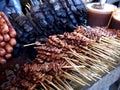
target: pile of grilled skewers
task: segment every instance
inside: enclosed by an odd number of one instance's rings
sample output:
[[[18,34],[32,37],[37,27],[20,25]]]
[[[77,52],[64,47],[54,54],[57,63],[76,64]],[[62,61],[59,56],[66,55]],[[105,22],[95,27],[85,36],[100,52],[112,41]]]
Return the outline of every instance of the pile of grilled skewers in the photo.
[[[11,86],[5,88],[7,89],[12,88],[10,89],[15,89],[19,90],[23,89],[24,90],[33,90],[37,89],[50,90],[71,90],[75,89],[76,85],[83,86],[87,85],[90,86],[90,83],[98,80],[101,79],[102,75],[106,74],[107,73],[116,66],[120,59],[120,51],[119,53],[120,47],[119,32],[104,28],[98,27],[92,27],[94,28],[88,27],[78,26],[73,32],[69,33],[65,32],[64,34],[53,35],[49,37],[46,43],[37,42],[34,44],[38,45],[34,48],[36,49],[38,53],[36,57],[32,62],[33,63],[25,63],[20,69],[17,73],[16,77],[12,82]]]
[[[86,8],[82,0],[65,0],[67,1],[63,0],[40,0],[40,5],[32,3],[32,2],[31,0],[31,5],[28,3],[26,6],[28,10],[27,9],[27,14],[26,14],[28,17],[28,12],[30,14],[34,22],[40,27],[41,31],[42,31],[46,34],[44,35],[49,35],[59,33],[63,33],[68,30],[67,28],[71,29],[72,31],[76,25],[82,25],[80,24],[84,25],[85,23],[86,18],[87,14],[86,15],[87,11]]]
[[[32,0],[31,1],[31,3],[27,3],[26,6],[26,13],[25,13],[21,15],[15,14],[11,14],[9,17],[11,22],[13,26],[17,32],[18,33],[17,40],[17,44],[14,51],[14,56],[20,56],[22,52],[22,50],[26,50],[22,48],[21,49],[22,45],[35,42],[35,41],[40,39],[43,38],[47,37],[50,35],[57,34],[61,34],[67,31],[68,32],[69,32],[73,31],[74,27],[78,25],[85,25],[86,21],[87,11],[85,6],[82,0],[40,0],[40,5],[37,4],[37,3],[33,3]],[[35,1],[37,2],[37,0]],[[28,48],[27,50],[29,50]]]
[[[11,58],[12,56],[11,52],[12,53],[13,52],[13,48],[16,44],[16,38],[15,40],[16,35],[16,31],[14,29],[6,16],[3,12],[0,12],[0,64],[4,64],[6,61],[7,60]]]

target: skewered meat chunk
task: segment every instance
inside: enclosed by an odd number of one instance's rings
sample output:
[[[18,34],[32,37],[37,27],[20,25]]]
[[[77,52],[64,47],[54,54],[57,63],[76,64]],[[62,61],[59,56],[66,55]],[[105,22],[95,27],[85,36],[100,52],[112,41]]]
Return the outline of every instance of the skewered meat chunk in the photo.
[[[106,28],[94,27],[93,28],[89,27],[77,26],[79,27],[75,27],[77,28],[73,31],[79,33],[80,33],[89,38],[96,41],[97,39],[98,41],[100,37],[103,36],[115,37],[118,35],[113,31],[115,30],[111,31],[113,30],[110,31],[110,28],[108,31]]]

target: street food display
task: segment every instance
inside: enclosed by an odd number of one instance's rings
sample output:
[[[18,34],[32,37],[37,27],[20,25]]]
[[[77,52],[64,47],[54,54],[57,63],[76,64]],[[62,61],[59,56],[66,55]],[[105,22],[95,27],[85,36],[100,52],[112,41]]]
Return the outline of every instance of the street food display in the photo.
[[[38,53],[32,63],[25,63],[19,70],[16,75],[15,79],[12,80],[10,86],[5,86],[4,89],[11,89],[9,88],[16,89],[28,89],[26,90],[33,89],[46,89],[44,90],[55,89],[59,90],[62,89],[64,90],[69,89],[74,89],[74,88],[71,84],[74,82],[78,84],[83,86],[87,85],[90,86],[89,82],[94,81],[101,79],[102,75],[109,72],[110,69],[115,67],[119,61],[120,57],[119,55],[120,55],[119,49],[120,47],[119,32],[116,32],[112,29],[103,28],[99,27],[90,27],[78,26],[73,32],[69,33],[65,32],[64,34],[60,34],[49,36],[46,42],[47,43],[36,42],[37,46],[33,48],[35,48]]]
[[[119,16],[119,9],[113,5],[105,4],[104,8],[98,3],[91,3],[85,6],[82,0],[41,0],[40,6],[31,2],[26,4],[26,13],[22,14],[13,13],[7,17],[3,12],[0,12],[0,72],[1,76],[0,87],[1,90],[74,90],[78,86],[82,87],[85,86],[91,86],[91,83],[95,82],[101,79],[104,74],[110,73],[110,70],[116,67],[120,61],[120,39]],[[1,70],[2,69],[4,64],[5,71]],[[11,63],[12,59],[14,64],[13,66]],[[109,10],[105,8],[109,6]],[[19,64],[20,61],[23,64]]]

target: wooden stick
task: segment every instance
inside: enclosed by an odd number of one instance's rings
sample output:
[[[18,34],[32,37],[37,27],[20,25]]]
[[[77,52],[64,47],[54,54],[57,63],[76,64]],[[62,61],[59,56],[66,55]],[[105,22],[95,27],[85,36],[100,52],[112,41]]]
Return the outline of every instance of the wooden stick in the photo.
[[[91,81],[91,79],[89,78],[81,72],[80,71],[79,69],[75,67],[76,65],[72,62],[66,58],[63,58],[70,64],[72,64],[70,65],[74,67],[73,70],[74,70],[81,74],[82,76]]]
[[[32,5],[33,7],[34,5],[34,4],[32,0],[30,0],[30,1]]]
[[[115,61],[115,59],[114,59],[110,57],[109,57],[109,53],[108,51],[105,55],[104,53],[106,52],[101,49],[98,49],[98,46],[97,48],[95,47],[91,48],[95,51],[97,52],[95,53],[101,54],[99,55],[105,59],[103,60],[108,60],[108,57],[109,59],[110,60]]]
[[[36,84],[34,84],[30,89],[30,90],[34,90],[36,86]]]
[[[85,65],[83,62],[83,65],[87,66],[86,65],[91,67],[92,68],[96,69],[94,70],[99,70],[105,73],[105,71],[100,68],[96,67],[98,66],[93,66],[92,64],[92,66],[88,64]],[[78,72],[84,76],[85,77],[90,80],[90,82],[92,78],[93,80],[93,77],[91,77],[91,79],[90,78],[88,78],[89,75],[86,77],[86,75],[82,72],[80,73],[80,71],[81,70],[77,71]],[[67,58],[66,57],[66,59],[67,59]],[[69,60],[70,62],[70,59]],[[77,62],[77,64],[78,64],[78,63]],[[81,62],[81,64],[82,64],[82,63]],[[73,65],[73,67],[74,67],[74,66]],[[73,69],[74,71],[74,68]],[[86,67],[86,69],[87,69],[87,68]],[[75,70],[76,70],[76,69],[75,68]],[[89,69],[88,70],[89,72]],[[95,80],[96,79],[94,79],[94,80]]]
[[[99,63],[101,66],[102,64],[101,65],[99,60],[96,60],[87,56],[83,55],[85,56],[81,55],[79,55],[79,54],[73,51],[72,50],[73,53],[71,54],[73,54],[77,57],[81,59],[79,60],[88,60],[89,59],[90,60],[92,64],[97,63]]]
[[[31,9],[31,7],[30,3],[27,3],[27,4]]]
[[[34,43],[23,45],[23,47],[29,47],[27,46],[37,45],[37,46],[41,45],[45,45],[46,44],[36,43],[37,42]],[[36,48],[40,48],[38,47],[33,47]]]
[[[66,90],[66,88],[64,88],[64,86],[60,84],[61,83],[56,80],[53,80],[56,85],[62,90]]]
[[[89,86],[90,86],[90,84],[84,81],[75,74],[70,74],[73,76],[74,76],[75,79]]]
[[[30,10],[30,8],[26,3],[26,7]],[[25,9],[27,12],[29,11],[25,8]]]
[[[66,79],[63,80],[65,83],[69,88],[69,90],[73,90],[73,89],[70,85],[66,80]]]
[[[49,83],[44,83],[44,84],[48,90],[55,90],[52,88],[55,88],[49,85],[47,84]]]
[[[62,90],[52,82],[46,79],[45,78],[46,81],[58,90]]]
[[[106,58],[108,57],[108,56],[101,54],[103,53],[98,53],[99,55],[97,60],[100,60],[102,63],[107,61],[107,63],[110,63],[116,65],[115,60],[113,62],[113,58],[112,60]],[[103,56],[104,56],[104,57],[103,58]]]
[[[41,82],[39,83],[42,85],[45,90],[48,90],[46,86]]]
[[[65,90],[73,90],[72,86],[71,88],[69,84],[68,85],[64,82],[63,81],[65,80],[60,79],[57,75],[56,79],[67,89]]]
[[[101,79],[101,74],[100,76],[97,72],[96,74],[93,70],[90,70],[92,74],[91,75],[96,78],[99,79]]]
[[[85,66],[64,66],[61,68],[85,68]]]
[[[86,75],[86,76],[92,80],[96,81],[96,79],[91,75],[92,73],[89,69],[89,71],[85,69],[81,69],[81,72]],[[78,77],[79,75],[75,73]]]
[[[101,65],[103,64],[102,61],[99,59],[99,57],[98,57],[99,55],[96,54],[94,55],[93,51],[92,51],[92,54],[91,51],[89,52],[89,51],[87,51],[88,53],[87,53],[88,55],[92,56],[92,57],[86,56],[85,54],[84,56],[87,60],[90,60],[91,62],[96,63]],[[92,57],[94,57],[92,58]],[[78,53],[79,54],[79,53]],[[102,59],[103,60],[103,59]]]
[[[72,75],[66,72],[65,71],[63,75],[65,78],[69,78],[67,79],[72,80],[78,83],[83,86],[87,85],[86,84],[78,80],[76,80],[76,78]]]
[[[36,43],[30,43],[32,44],[27,44],[22,47],[24,47],[33,46],[31,45],[36,45]]]

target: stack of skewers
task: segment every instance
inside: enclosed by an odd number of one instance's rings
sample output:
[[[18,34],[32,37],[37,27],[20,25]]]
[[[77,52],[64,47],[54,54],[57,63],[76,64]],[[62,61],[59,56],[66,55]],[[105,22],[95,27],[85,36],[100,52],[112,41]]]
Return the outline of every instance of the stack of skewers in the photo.
[[[46,0],[40,0],[40,5],[38,5],[37,0],[36,1],[36,3],[33,3],[32,0],[29,0],[32,2],[26,3],[26,8],[25,6],[26,13],[22,14],[23,15],[14,14],[14,13],[10,15],[9,16],[11,22],[18,34],[17,37],[17,44],[13,53],[14,54],[13,56],[17,57],[24,53],[29,53],[29,49],[24,48],[23,50],[22,45],[24,44],[32,43],[39,39],[47,37],[50,35],[57,34],[61,34],[67,31],[68,32],[69,32],[73,31],[74,27],[78,25],[84,25],[86,24],[87,12],[86,8],[82,0]],[[30,56],[32,56],[31,54]]]
[[[22,89],[32,90],[36,89],[51,90],[73,90],[74,84],[72,83],[76,83],[82,86],[86,85],[90,86],[90,82],[96,81],[100,79],[101,79],[102,75],[111,72],[109,72],[111,68],[115,68],[120,59],[120,54],[119,49],[120,51],[120,46],[119,33],[109,29],[98,27],[92,27],[94,28],[88,27],[78,26],[73,32],[49,36],[46,43],[37,42],[34,44],[38,45],[34,48],[36,49],[38,53],[36,57],[32,62],[33,63],[26,63],[19,69],[21,70],[17,72],[16,79],[11,82],[11,86],[6,87],[3,89],[9,89],[9,88],[21,90]]]

